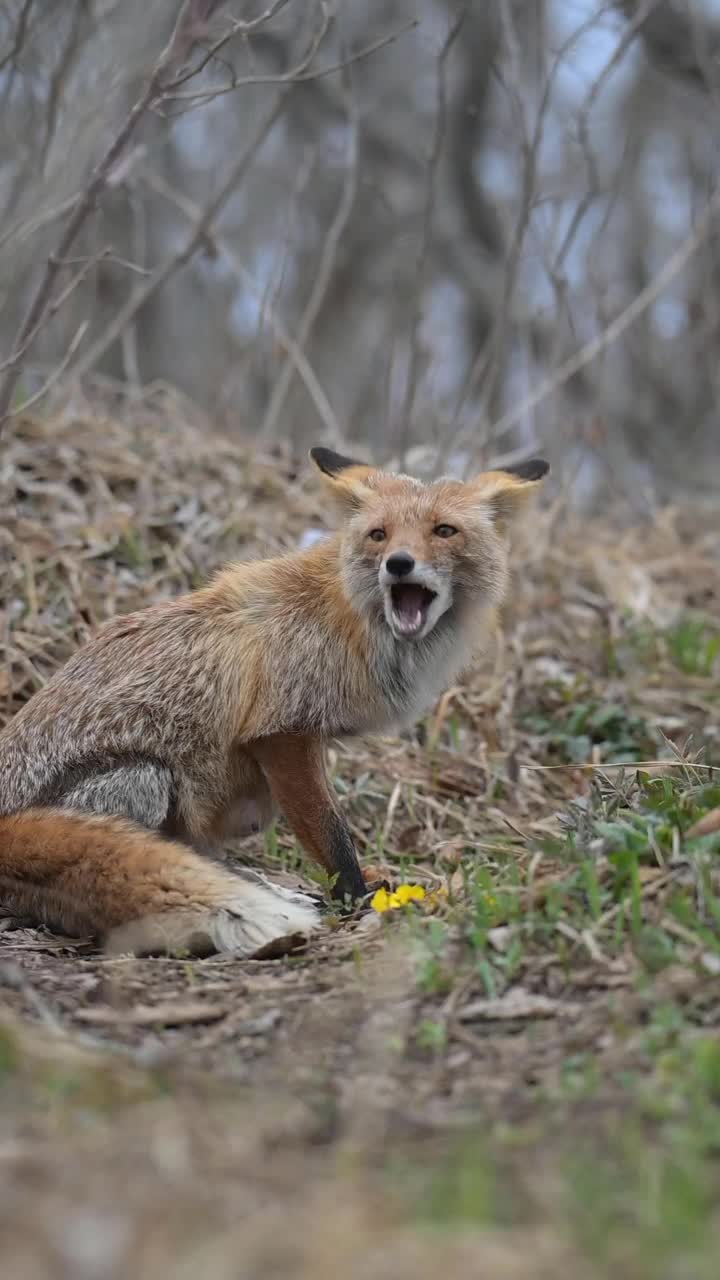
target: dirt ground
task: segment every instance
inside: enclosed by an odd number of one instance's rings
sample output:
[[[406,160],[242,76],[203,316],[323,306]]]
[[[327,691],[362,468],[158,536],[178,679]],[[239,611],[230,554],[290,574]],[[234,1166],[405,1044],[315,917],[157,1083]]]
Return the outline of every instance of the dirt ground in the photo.
[[[335,782],[365,862],[428,891],[423,905],[329,925],[303,953],[269,961],[104,959],[87,940],[61,939],[13,920],[0,920],[0,1237],[8,1280],[302,1277],[488,1276],[554,1280],[558,1276],[711,1276],[717,1255],[720,1130],[720,915],[716,890],[720,793],[718,526],[713,512],[679,509],[580,522],[553,496],[516,540],[514,590],[491,653],[403,739],[364,741],[332,749]],[[223,560],[289,548],[324,523],[319,497],[298,460],[251,451],[205,433],[181,401],[161,389],[140,406],[96,405],[19,423],[4,444],[0,471],[0,724],[11,715],[105,618],[196,585]],[[301,856],[281,823],[275,832],[227,850],[288,884],[310,884]]]

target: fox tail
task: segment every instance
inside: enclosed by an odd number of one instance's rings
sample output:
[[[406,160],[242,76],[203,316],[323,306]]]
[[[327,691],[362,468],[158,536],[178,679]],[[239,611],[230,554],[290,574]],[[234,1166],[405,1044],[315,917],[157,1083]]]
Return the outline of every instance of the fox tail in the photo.
[[[7,914],[28,917],[68,936],[98,936],[109,953],[204,955],[217,951],[249,956],[284,938],[312,933],[320,925],[320,913],[310,896],[249,879],[206,859],[178,843],[165,840],[123,819],[51,809],[33,809],[0,818],[0,906]]]

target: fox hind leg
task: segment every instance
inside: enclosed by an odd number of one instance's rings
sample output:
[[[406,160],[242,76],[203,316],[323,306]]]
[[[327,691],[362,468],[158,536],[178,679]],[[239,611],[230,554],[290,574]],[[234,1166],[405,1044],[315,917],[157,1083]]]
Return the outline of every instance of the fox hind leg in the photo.
[[[266,780],[260,768],[253,762],[254,772],[243,777],[243,786],[220,816],[215,825],[216,834],[222,839],[242,838],[265,830],[277,815],[277,808]]]

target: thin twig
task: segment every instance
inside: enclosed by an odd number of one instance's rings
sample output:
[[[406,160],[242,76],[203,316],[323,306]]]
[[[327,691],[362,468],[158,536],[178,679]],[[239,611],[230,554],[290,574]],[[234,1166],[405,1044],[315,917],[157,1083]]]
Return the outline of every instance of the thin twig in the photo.
[[[640,29],[648,15],[657,4],[659,0],[647,0],[630,24],[610,56],[593,81],[578,114],[577,132],[588,174],[588,190],[578,204],[555,260],[553,271],[557,274],[567,256],[584,216],[600,188],[600,179],[589,136],[589,117],[612,73],[618,67],[630,46],[637,37]]]
[[[65,373],[89,326],[89,319],[81,323],[64,356],[59,363],[40,388],[27,399],[15,407],[14,413],[19,416],[40,401]]]
[[[298,325],[295,341],[299,350],[306,350],[312,331],[323,304],[334,270],[339,244],[350,217],[357,193],[358,173],[358,152],[357,123],[355,112],[351,109],[351,137],[348,148],[349,153],[345,179],[335,215],[327,235],[311,292]],[[281,412],[291,388],[297,367],[289,353],[274,387],[260,433],[262,438],[267,439],[273,435]],[[333,442],[339,444],[337,437]]]
[[[239,88],[262,85],[280,85],[288,83],[299,83],[317,80],[344,70],[351,65],[365,59],[381,49],[389,45],[419,25],[419,19],[414,19],[384,36],[380,37],[344,59],[321,68],[312,70],[307,69],[327,29],[327,24],[322,27],[310,54],[304,56],[300,63],[287,72],[278,74],[257,75],[241,78],[215,90],[201,90],[183,94],[167,94],[167,101],[187,101],[210,100],[234,91]]]
[[[61,97],[64,84],[78,50],[80,33],[83,22],[88,15],[84,5],[77,5],[74,10],[66,43],[60,54],[57,65],[53,70],[50,79],[45,120],[45,134],[41,147],[41,163],[44,167],[56,129],[61,109]]]
[[[620,762],[590,763],[573,763],[549,765],[532,764],[518,759],[518,764],[520,768],[533,771],[584,770],[603,772],[610,769],[622,769],[632,771],[641,768],[655,767],[670,768],[689,768],[706,770],[712,772],[720,772],[720,766],[701,764],[693,761],[691,765],[687,760],[645,760]]]
[[[82,261],[81,269],[73,276],[64,289],[49,302],[43,314],[43,323],[49,321],[64,304],[88,275],[93,268],[99,261],[107,259],[111,254],[110,248],[106,248]],[[29,334],[20,355],[24,355],[34,340],[41,325]],[[11,364],[17,353],[15,353],[0,365],[0,373],[4,372]],[[68,260],[64,263],[59,264],[63,267],[70,264],[73,260]]]
[[[240,80],[233,76],[230,83],[217,89],[199,90],[186,93],[177,93],[168,91],[165,98],[166,102],[175,102],[179,101],[194,102],[202,101],[204,104],[237,89],[259,83],[287,84],[301,79],[311,64],[330,26],[331,16],[327,8],[321,1],[320,7],[321,19],[317,29],[310,38],[309,44],[296,66],[289,71],[278,76],[264,77],[247,77]],[[175,88],[175,81],[172,86],[168,86],[169,90]]]
[[[215,41],[204,53],[200,61],[190,68],[186,73],[175,78],[173,86],[177,87],[200,73],[219,52],[225,46],[238,35],[246,36],[266,24],[291,1],[289,0],[276,0],[270,6],[255,18],[247,20],[230,19],[231,28]]]
[[[24,0],[18,19],[13,43],[7,54],[0,61],[0,72],[2,72],[8,64],[12,63],[22,48],[26,37],[29,15],[34,0]]]
[[[69,212],[80,198],[80,193],[76,192],[56,205],[39,213],[33,218],[24,218],[19,219],[0,235],[0,250],[16,236],[20,236],[25,240],[53,221]]]

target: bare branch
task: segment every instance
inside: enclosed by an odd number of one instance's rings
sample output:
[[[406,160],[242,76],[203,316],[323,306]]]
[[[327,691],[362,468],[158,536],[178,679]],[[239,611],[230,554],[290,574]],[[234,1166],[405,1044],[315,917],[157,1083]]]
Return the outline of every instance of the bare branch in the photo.
[[[590,115],[610,77],[620,64],[636,38],[650,10],[657,4],[658,0],[647,0],[631,23],[602,68],[593,81],[578,114],[578,136],[587,168],[588,178],[588,188],[584,196],[579,202],[555,259],[553,275],[560,271],[574,241],[582,221],[600,189],[600,181],[589,135],[589,121]]]
[[[84,5],[77,5],[74,9],[68,36],[50,80],[45,123],[45,134],[42,144],[41,152],[44,164],[55,132],[63,88],[72,63],[77,53],[82,25],[86,15]]]
[[[57,205],[39,213],[33,217],[20,219],[9,227],[0,237],[0,250],[14,238],[19,237],[23,240],[27,239],[45,226],[68,213],[80,198],[79,194],[75,193]]]
[[[39,389],[27,399],[17,406],[13,412],[17,415],[21,415],[41,400],[62,377],[66,371],[88,328],[90,322],[86,319],[80,325],[63,358]]]
[[[187,59],[195,43],[205,34],[209,20],[224,0],[185,0],[181,7],[170,41],[161,59],[164,64],[160,72],[174,70],[176,76]],[[168,88],[175,82],[174,77],[163,87]]]
[[[277,0],[254,19],[244,21],[236,19],[230,19],[230,29],[213,43],[204,53],[200,61],[191,67],[185,74],[179,75],[173,80],[173,89],[178,87],[201,72],[217,55],[226,45],[238,35],[247,36],[272,20],[282,9],[286,7],[290,0]]]
[[[115,164],[147,110],[161,98],[164,91],[163,77],[186,57],[192,42],[192,27],[198,11],[214,7],[213,0],[184,0],[171,39],[157,61],[147,84],[101,159],[96,165],[53,254],[48,258],[44,273],[15,339],[13,351],[6,364],[5,375],[0,386],[0,431],[7,419],[24,358],[30,345],[42,326],[62,262],[68,255],[78,235],[104,189]]]
[[[18,356],[22,359],[45,323],[49,322],[79,286],[87,277],[98,262],[109,257],[111,253],[110,248],[104,248],[97,253],[82,261],[81,269],[74,275],[62,291],[49,302],[36,328],[27,335],[23,348],[18,352],[17,350],[0,365],[0,372],[10,369]],[[58,269],[73,264],[75,260],[69,259],[58,264]]]

